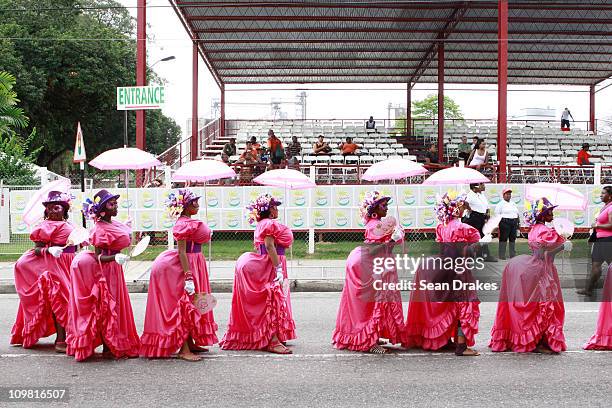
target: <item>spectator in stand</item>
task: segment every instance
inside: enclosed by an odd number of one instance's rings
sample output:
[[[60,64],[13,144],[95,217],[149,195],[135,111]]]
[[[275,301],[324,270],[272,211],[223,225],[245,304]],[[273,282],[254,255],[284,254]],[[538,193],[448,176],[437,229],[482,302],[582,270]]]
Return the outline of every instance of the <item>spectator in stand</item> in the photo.
[[[271,128],[268,133],[268,148],[270,160],[270,169],[280,168],[285,158],[284,149],[281,140],[277,137]]]
[[[470,153],[471,153],[471,149],[472,151],[475,147],[479,139],[478,136],[474,136],[472,139],[472,141]]]
[[[570,116],[573,122],[575,120],[571,114],[571,113],[567,107],[563,110],[561,117],[561,128],[562,130],[566,129],[569,130],[570,128],[570,122],[569,120]]]
[[[376,123],[372,116],[370,116],[369,120],[365,122],[366,133],[376,132],[377,133],[378,132],[376,128]]]
[[[239,160],[243,160],[247,153],[251,153],[255,158],[259,159],[259,156],[257,151],[258,150],[253,147],[253,143],[249,139],[245,148],[241,155]]]
[[[425,154],[425,165],[426,165],[431,168],[438,168],[443,167],[440,162],[438,156],[437,146],[434,143],[430,144],[428,149],[426,153]]]
[[[346,142],[342,143],[339,144],[339,147],[343,155],[343,156],[352,155],[356,155],[357,149],[358,151],[359,146],[353,142],[351,137],[347,137]]]
[[[494,211],[495,215],[502,217],[499,226],[499,247],[498,251],[499,259],[506,260],[506,244],[509,240],[509,257],[512,258],[516,255],[515,247],[515,243],[519,226],[519,211],[515,203],[511,202],[512,188],[505,188],[502,192],[503,199],[496,206]]]
[[[313,153],[316,155],[326,155],[330,154],[332,150],[328,143],[324,141],[324,136],[319,134],[318,141],[313,144]]]
[[[461,143],[459,143],[458,148],[458,158],[462,159],[467,165],[467,161],[473,148],[473,145],[470,145],[467,141],[467,136],[463,135],[461,138]]]
[[[588,165],[593,165],[593,164],[589,159],[593,157],[594,158],[602,158],[602,156],[598,155],[592,155],[589,153],[590,147],[591,146],[587,143],[583,143],[582,148],[578,153],[577,156],[577,163],[579,166]]]
[[[490,157],[486,147],[486,143],[484,139],[478,138],[474,148],[471,153],[469,157],[467,162],[469,167],[472,167],[478,170],[482,170],[491,166],[489,163]]]
[[[286,155],[288,159],[296,158],[301,155],[301,145],[298,141],[298,140],[297,136],[293,136],[291,141],[288,145],[286,149]]]
[[[260,155],[262,150],[262,146],[257,142],[257,138],[254,136],[252,136],[250,141],[253,149],[254,149],[257,151],[257,155]]]
[[[229,158],[236,155],[237,153],[237,147],[235,142],[235,138],[230,138],[229,142],[224,145],[223,150],[221,156],[223,162],[228,163],[229,163]]]
[[[260,162],[252,152],[247,150],[243,154],[238,162],[240,165],[239,180],[241,184],[250,183],[254,177],[254,171]]]

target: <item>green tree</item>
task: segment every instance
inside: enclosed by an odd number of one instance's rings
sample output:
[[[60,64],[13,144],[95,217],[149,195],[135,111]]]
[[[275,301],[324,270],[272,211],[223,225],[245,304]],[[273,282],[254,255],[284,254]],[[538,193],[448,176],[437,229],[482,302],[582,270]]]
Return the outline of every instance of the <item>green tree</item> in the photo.
[[[88,154],[91,158],[105,150],[123,145],[124,113],[116,110],[116,87],[135,85],[135,61],[136,47],[134,23],[127,10],[114,0],[0,0],[0,69],[16,73],[17,81],[15,89],[22,99],[22,107],[37,131],[32,145],[42,148],[36,163],[51,168],[56,160],[61,161],[66,152],[73,149],[77,121],[81,122]],[[160,153],[179,139],[181,128],[159,111],[147,111],[147,149],[154,153]],[[135,138],[134,114],[130,113],[128,131],[132,145]],[[24,139],[29,132],[27,128],[19,131]],[[156,77],[150,76],[153,81],[160,82]]]
[[[40,149],[28,149],[36,135],[35,129],[24,141],[15,131],[19,129],[27,127],[29,121],[23,110],[16,105],[19,101],[16,93],[13,89],[15,85],[15,77],[8,72],[0,71],[0,179],[8,184],[19,185],[36,184],[35,171],[32,165]]]
[[[0,71],[0,135],[5,135],[17,128],[26,127],[28,124],[28,119],[25,115],[23,109],[16,106],[19,101],[16,93],[13,89],[15,82],[15,77],[8,72]]]
[[[421,100],[412,102],[412,114],[413,118],[436,119],[438,114],[438,97],[434,93]],[[460,106],[451,98],[447,96],[444,96],[444,117],[448,119],[461,119],[463,118]]]
[[[412,102],[412,119],[437,119],[438,107],[437,95],[432,94],[422,100]],[[444,117],[450,119],[463,119],[462,113],[459,105],[451,98],[445,95],[444,100]],[[395,122],[395,130],[396,134],[405,134],[406,115],[399,115]]]

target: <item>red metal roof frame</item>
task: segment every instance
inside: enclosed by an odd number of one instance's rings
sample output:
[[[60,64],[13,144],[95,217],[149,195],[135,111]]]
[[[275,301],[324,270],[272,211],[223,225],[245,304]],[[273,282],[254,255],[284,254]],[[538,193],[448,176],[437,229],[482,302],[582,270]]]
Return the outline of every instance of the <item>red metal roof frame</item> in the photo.
[[[240,1],[187,0],[169,0],[190,36],[197,41],[200,54],[219,85],[232,84],[393,82],[394,83],[438,83],[437,57],[438,43],[444,42],[445,83],[483,83],[493,84],[497,82],[497,0],[471,1],[297,1],[246,0]],[[508,0],[508,84],[556,84],[592,86],[612,76],[612,0],[556,0],[550,1]]]

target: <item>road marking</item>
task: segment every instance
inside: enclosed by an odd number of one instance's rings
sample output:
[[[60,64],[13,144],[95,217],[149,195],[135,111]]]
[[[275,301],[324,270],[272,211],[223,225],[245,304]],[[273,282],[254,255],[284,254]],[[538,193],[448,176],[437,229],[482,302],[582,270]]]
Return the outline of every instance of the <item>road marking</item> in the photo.
[[[433,352],[413,353],[391,350],[389,354],[383,356],[374,354],[357,352],[353,353],[332,353],[310,354],[301,354],[281,355],[269,353],[263,354],[251,354],[248,352],[237,354],[213,354],[202,356],[204,360],[239,359],[243,358],[248,359],[288,359],[293,360],[304,359],[345,359],[368,358],[399,358],[436,357],[442,356],[456,358],[452,352]],[[0,354],[0,358],[66,358],[66,356],[61,354],[38,354],[16,353]],[[610,351],[592,350],[568,350],[559,354],[599,354],[606,353],[610,354]],[[510,356],[520,354],[520,353],[505,352],[499,353],[486,350],[481,352],[481,357],[504,356]],[[162,359],[157,359],[151,361],[165,361]]]

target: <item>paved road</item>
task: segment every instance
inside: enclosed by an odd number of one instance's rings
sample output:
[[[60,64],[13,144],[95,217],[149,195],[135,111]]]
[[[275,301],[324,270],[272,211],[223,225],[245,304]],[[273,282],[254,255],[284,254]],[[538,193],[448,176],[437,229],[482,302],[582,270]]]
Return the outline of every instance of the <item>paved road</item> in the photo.
[[[70,406],[136,406],[298,407],[416,406],[480,407],[489,406],[609,406],[612,394],[612,352],[583,352],[579,346],[593,334],[598,305],[593,303],[567,303],[566,335],[570,351],[556,356],[488,352],[486,346],[495,310],[494,303],[482,303],[481,333],[476,347],[484,354],[476,358],[456,358],[453,354],[398,351],[386,357],[334,350],[329,344],[339,298],[339,293],[297,293],[292,297],[299,338],[294,343],[292,356],[278,356],[260,352],[224,352],[215,347],[201,363],[188,363],[174,359],[108,361],[98,358],[81,364],[51,351],[51,339],[45,339],[34,351],[8,346],[9,334],[17,306],[16,295],[0,295],[0,386],[68,386],[71,395]],[[220,294],[216,314],[221,336],[226,328],[231,294]],[[134,312],[140,331],[145,308],[146,294],[132,294]],[[10,406],[27,406],[23,403]]]

